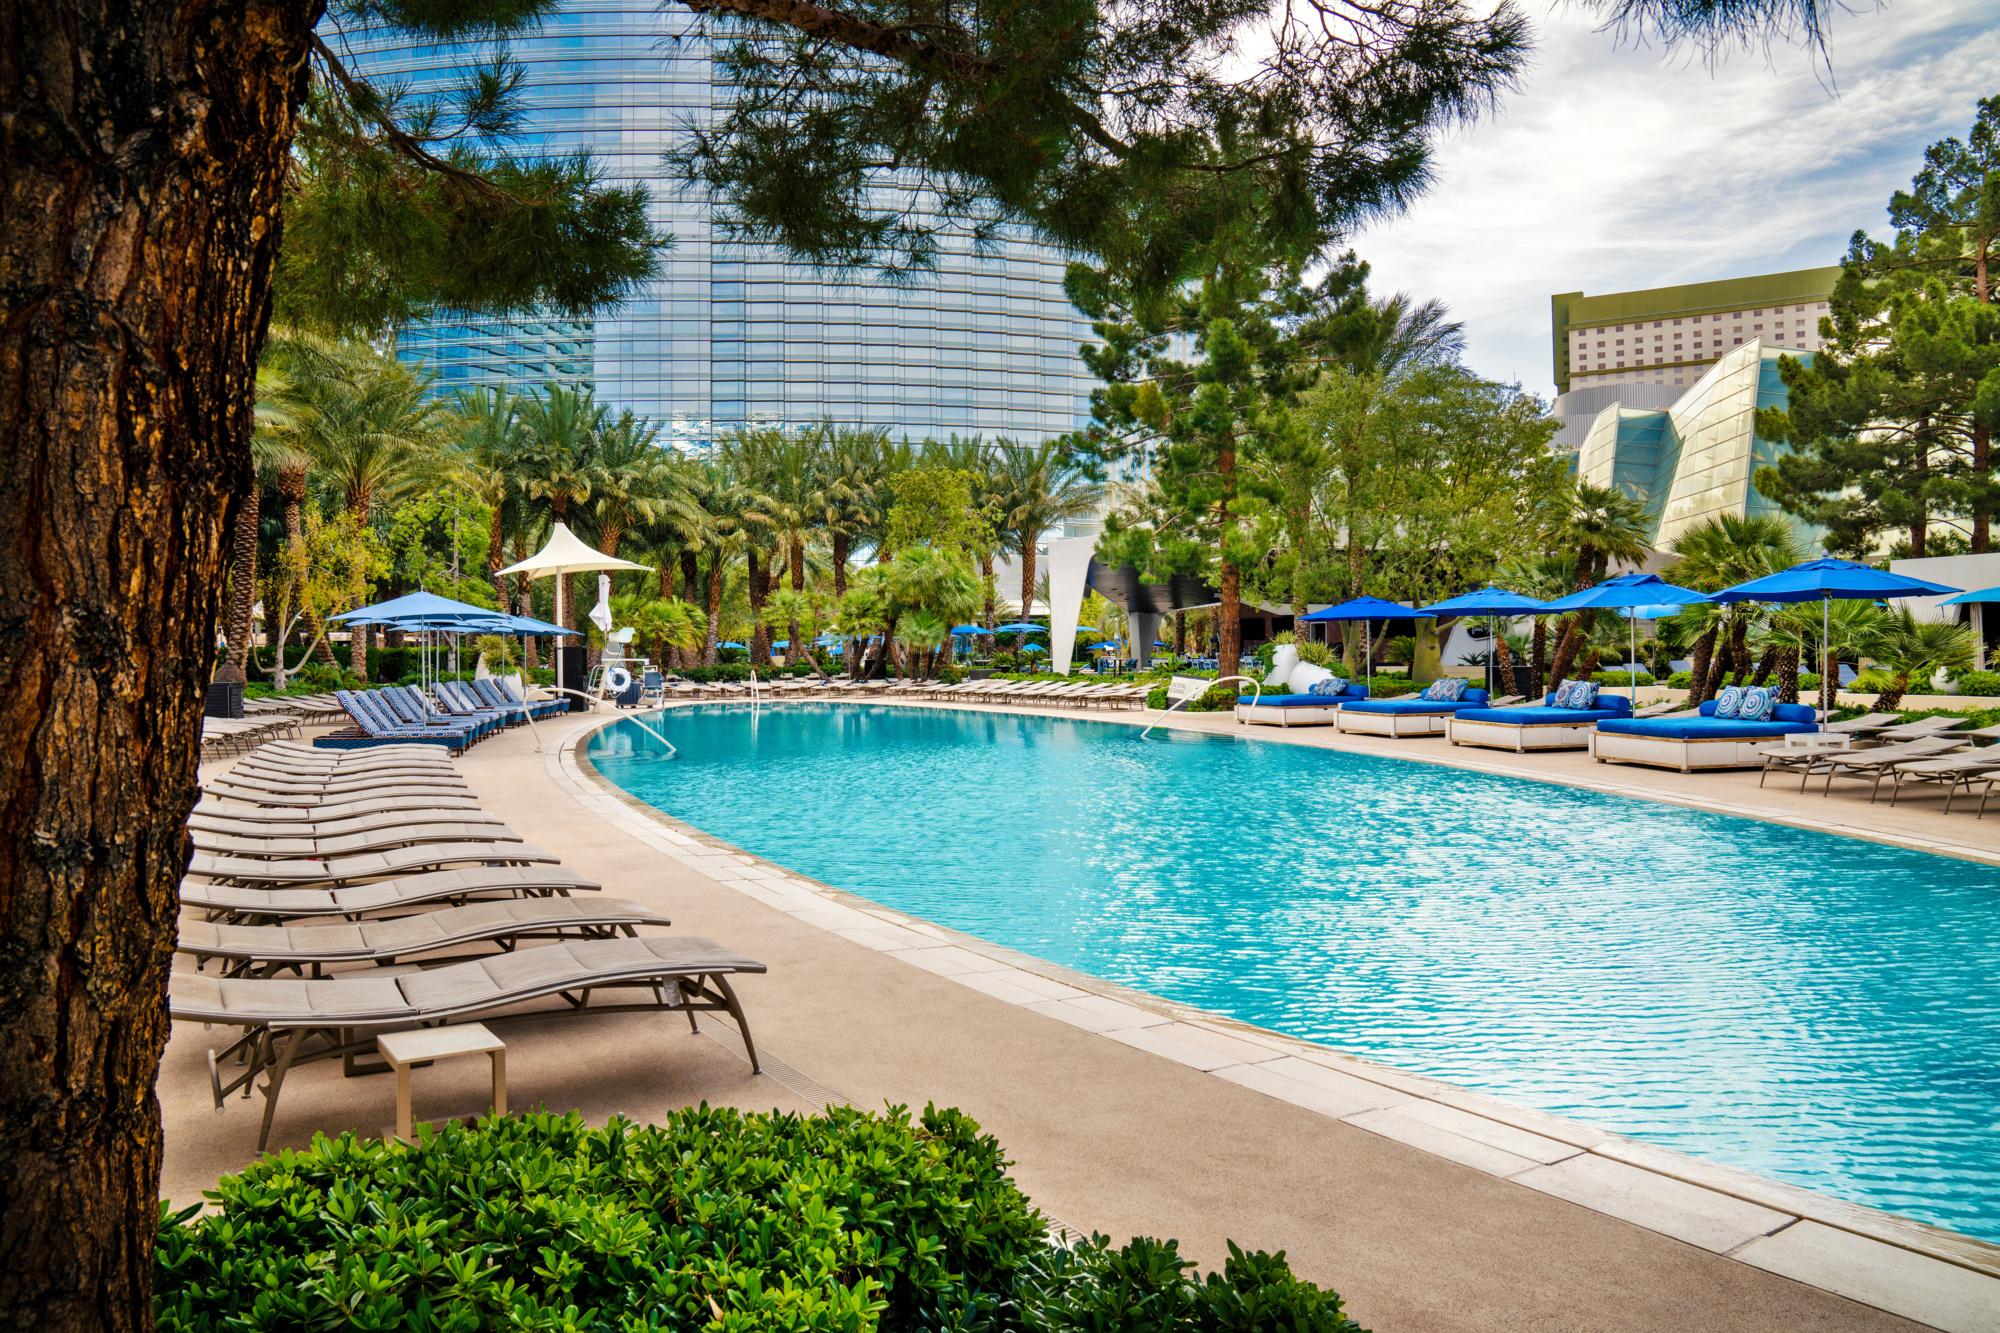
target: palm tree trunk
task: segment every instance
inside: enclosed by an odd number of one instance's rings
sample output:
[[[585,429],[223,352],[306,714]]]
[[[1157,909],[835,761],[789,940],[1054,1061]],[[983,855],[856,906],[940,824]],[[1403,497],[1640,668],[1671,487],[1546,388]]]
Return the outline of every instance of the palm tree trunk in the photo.
[[[723,552],[718,548],[711,553],[708,570],[706,594],[706,639],[702,656],[703,665],[712,667],[717,664],[719,651],[719,623],[723,584]]]
[[[1547,692],[1548,683],[1547,674],[1548,625],[1545,617],[1536,616],[1533,621],[1531,655],[1531,691],[1537,697],[1543,697]]]
[[[367,626],[354,626],[350,636],[350,672],[361,682],[367,681],[367,657],[370,631]],[[369,521],[372,497],[368,491],[362,489],[349,497],[349,510],[361,527],[365,528]]]
[[[984,595],[984,608],[982,624],[990,631],[996,624],[996,605],[997,591],[995,583],[993,551],[983,550],[980,556],[980,566]]]
[[[1176,657],[1185,657],[1187,652],[1187,614],[1184,609],[1174,612],[1173,650]]]
[[[1780,702],[1798,703],[1800,651],[1795,645],[1780,650],[1776,668]]]
[[[496,505],[492,508],[489,525],[489,539],[487,557],[488,575],[496,593],[497,604],[504,609],[509,603],[504,577],[499,572],[504,566],[504,534],[502,506]]]
[[[1493,639],[1494,656],[1499,670],[1501,688],[1499,694],[1514,694],[1515,676],[1511,647],[1507,644],[1503,633],[1496,633]]]
[[[1759,655],[1750,683],[1763,686],[1777,667],[1782,656],[1782,650],[1775,646],[1769,646]]]
[[[790,570],[790,587],[793,592],[802,594],[804,587],[805,563],[804,539],[802,534],[796,533],[791,535],[789,556]],[[788,661],[795,661],[804,655],[800,639],[800,624],[796,616],[796,600],[793,604],[793,613],[788,622]]]
[[[1584,644],[1583,613],[1575,611],[1564,617],[1555,655],[1548,677],[1553,682],[1559,684],[1567,677]]]
[[[763,612],[769,589],[770,575],[760,553],[753,547],[747,551],[747,580],[752,622],[751,663],[768,669],[771,665],[769,632],[763,621]]]
[[[1037,553],[1034,539],[1031,535],[1022,541],[1020,549],[1022,571],[1020,607],[1020,616],[1023,621],[1029,620],[1032,611],[1037,571]]]
[[[833,591],[836,599],[844,595],[847,585],[847,567],[849,559],[851,538],[848,532],[836,526],[830,533]]]
[[[1875,704],[1876,711],[1888,712],[1897,711],[1909,687],[1909,676],[1907,672],[1895,674],[1892,683],[1879,694]]]
[[[1688,704],[1696,707],[1710,697],[1709,681],[1717,637],[1717,629],[1712,625],[1697,639],[1692,656],[1692,668]]]
[[[224,631],[227,646],[224,666],[217,678],[239,682],[246,681],[252,633],[252,611],[256,597],[255,587],[258,547],[261,488],[254,479],[242,496],[231,534],[230,571],[230,597]]]

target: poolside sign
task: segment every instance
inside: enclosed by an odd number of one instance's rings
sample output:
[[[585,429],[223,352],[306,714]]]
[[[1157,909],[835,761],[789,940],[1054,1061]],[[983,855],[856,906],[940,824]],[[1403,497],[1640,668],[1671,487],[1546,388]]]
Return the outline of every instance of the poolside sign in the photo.
[[[1176,675],[1170,678],[1167,688],[1167,698],[1170,702],[1183,702],[1198,698],[1217,682],[1207,678],[1180,676]]]

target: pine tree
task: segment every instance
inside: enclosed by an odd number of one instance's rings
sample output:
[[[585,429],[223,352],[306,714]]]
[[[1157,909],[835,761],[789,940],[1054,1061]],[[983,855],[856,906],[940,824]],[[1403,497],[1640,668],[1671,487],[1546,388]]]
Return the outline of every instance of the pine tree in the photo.
[[[1809,363],[1788,358],[1779,367],[1789,391],[1789,406],[1759,413],[1759,432],[1796,449],[1756,475],[1757,488],[1797,516],[1826,529],[1830,549],[1866,557],[1886,532],[1904,531],[1911,555],[1922,557],[1937,525],[1960,534],[1975,553],[1990,549],[1992,517],[2000,502],[1990,456],[1993,428],[2000,419],[2000,309],[1993,276],[2000,246],[2000,97],[1982,100],[1968,140],[1946,139],[1926,150],[1924,170],[1889,202],[1895,234],[1884,243],[1857,232],[1848,251],[1822,329],[1829,342]]]

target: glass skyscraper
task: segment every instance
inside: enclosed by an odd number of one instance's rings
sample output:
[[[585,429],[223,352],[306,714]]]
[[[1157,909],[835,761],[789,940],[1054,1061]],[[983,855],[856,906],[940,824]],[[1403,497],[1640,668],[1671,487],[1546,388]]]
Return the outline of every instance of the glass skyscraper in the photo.
[[[648,186],[655,230],[673,237],[659,276],[609,311],[587,320],[440,318],[403,330],[398,351],[433,367],[444,390],[493,383],[525,389],[550,381],[594,383],[601,401],[651,417],[674,442],[695,449],[741,425],[844,425],[885,428],[893,437],[1000,436],[1033,443],[1086,421],[1091,380],[1076,354],[1091,330],[1062,292],[1063,255],[1026,237],[1010,237],[984,254],[947,242],[934,274],[897,284],[863,273],[829,273],[791,259],[773,247],[730,241],[711,222],[707,199],[667,174],[661,155],[675,137],[731,95],[693,16],[632,0],[572,0],[535,34],[510,40],[508,49],[525,70],[523,152],[590,152],[608,177]],[[369,29],[330,37],[357,69],[418,96],[452,82],[469,48],[425,42],[395,30]]]

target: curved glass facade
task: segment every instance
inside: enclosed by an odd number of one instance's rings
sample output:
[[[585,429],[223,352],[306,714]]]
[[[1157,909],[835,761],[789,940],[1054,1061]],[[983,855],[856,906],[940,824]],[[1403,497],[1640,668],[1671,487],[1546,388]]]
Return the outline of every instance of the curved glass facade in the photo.
[[[1634,409],[1613,402],[1596,417],[1580,449],[1577,472],[1583,481],[1633,494],[1646,504],[1652,546],[1670,548],[1681,533],[1721,514],[1788,518],[1809,547],[1817,541],[1819,530],[1793,520],[1753,486],[1757,469],[1775,464],[1785,447],[1755,433],[1755,412],[1787,405],[1788,393],[1777,364],[1785,355],[1810,360],[1811,353],[1778,348],[1755,339],[1726,353],[1667,410]]]
[[[947,241],[934,274],[904,283],[814,269],[771,247],[730,241],[711,225],[707,200],[668,177],[660,156],[674,137],[731,94],[691,16],[628,0],[571,0],[536,33],[507,43],[525,73],[522,152],[591,152],[608,178],[647,185],[656,229],[674,238],[658,277],[611,311],[588,320],[439,319],[403,330],[398,351],[433,367],[444,390],[483,384],[529,387],[552,380],[593,383],[602,401],[648,416],[682,447],[697,447],[741,425],[803,425],[820,422],[885,429],[913,440],[975,433],[1036,442],[1084,423],[1092,381],[1076,354],[1091,329],[1063,294],[1064,255],[1029,239],[1012,236],[982,255]],[[329,36],[357,70],[417,95],[445,87],[474,48],[418,41],[400,31],[372,29]]]

